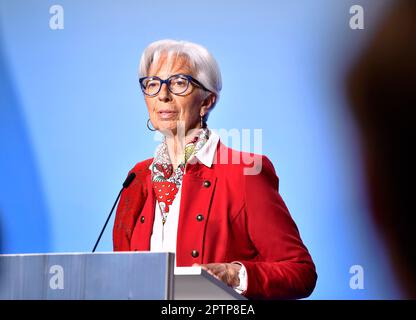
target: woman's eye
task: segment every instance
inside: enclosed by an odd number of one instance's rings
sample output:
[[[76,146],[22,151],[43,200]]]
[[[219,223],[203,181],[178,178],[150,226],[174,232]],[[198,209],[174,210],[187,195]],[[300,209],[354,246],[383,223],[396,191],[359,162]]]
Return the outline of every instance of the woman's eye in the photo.
[[[173,84],[176,86],[184,86],[186,85],[186,81],[185,81],[181,79],[179,80],[175,80]]]
[[[153,82],[149,82],[146,87],[149,88],[153,88],[159,85],[158,84],[156,81],[151,81]]]

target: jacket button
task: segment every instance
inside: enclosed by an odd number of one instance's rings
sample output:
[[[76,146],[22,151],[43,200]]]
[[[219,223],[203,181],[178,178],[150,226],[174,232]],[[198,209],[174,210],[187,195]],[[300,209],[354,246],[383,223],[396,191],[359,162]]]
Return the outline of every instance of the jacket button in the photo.
[[[197,258],[199,256],[199,252],[197,250],[193,250],[191,254],[193,258]]]
[[[210,187],[211,183],[209,182],[211,181],[205,180],[203,184],[205,188],[206,188]]]
[[[201,222],[204,218],[205,217],[201,214],[198,214],[196,217],[197,221]]]
[[[145,217],[143,216],[141,216],[140,221],[142,223],[146,222],[145,221]]]

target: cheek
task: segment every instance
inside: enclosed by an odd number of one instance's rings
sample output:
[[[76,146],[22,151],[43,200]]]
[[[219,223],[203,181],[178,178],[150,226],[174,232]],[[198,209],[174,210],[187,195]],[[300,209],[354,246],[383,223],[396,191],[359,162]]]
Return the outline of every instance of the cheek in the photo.
[[[154,112],[155,108],[155,100],[153,99],[146,98],[145,101],[147,108],[148,111],[151,116]]]
[[[180,110],[181,118],[186,118],[186,120],[194,120],[197,118],[199,118],[200,112],[199,104],[197,100],[193,100],[189,101],[184,101],[184,102],[180,104]]]

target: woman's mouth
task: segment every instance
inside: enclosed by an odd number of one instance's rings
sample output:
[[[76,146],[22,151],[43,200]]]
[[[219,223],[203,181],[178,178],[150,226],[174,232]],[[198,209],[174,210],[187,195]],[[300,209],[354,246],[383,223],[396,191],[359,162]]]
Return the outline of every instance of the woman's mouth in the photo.
[[[161,110],[157,112],[157,113],[160,119],[171,119],[175,117],[177,113],[176,111],[168,110]]]

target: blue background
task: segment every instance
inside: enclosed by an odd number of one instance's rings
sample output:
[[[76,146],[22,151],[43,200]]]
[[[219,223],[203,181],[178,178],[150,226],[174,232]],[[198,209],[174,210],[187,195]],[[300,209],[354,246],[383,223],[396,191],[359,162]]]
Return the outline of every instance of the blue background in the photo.
[[[90,251],[128,171],[136,162],[152,156],[158,140],[146,127],[147,112],[138,84],[137,70],[141,52],[151,41],[167,38],[190,40],[206,46],[218,61],[223,75],[223,91],[219,102],[209,119],[209,127],[216,129],[263,129],[262,150],[273,162],[280,180],[280,191],[316,264],[319,277],[312,299],[395,299],[401,297],[387,252],[370,218],[361,159],[360,142],[349,111],[344,92],[344,75],[372,34],[389,1],[334,1],[330,0],[280,1],[94,1],[0,0],[0,220],[1,252],[9,253]],[[349,8],[354,4],[363,5],[365,12],[365,30],[349,29]],[[49,29],[49,7],[57,3],[64,7],[64,30]],[[364,290],[349,289],[350,267],[357,264],[363,266],[365,273]],[[99,247],[100,251],[112,251],[111,235],[112,219]]]

